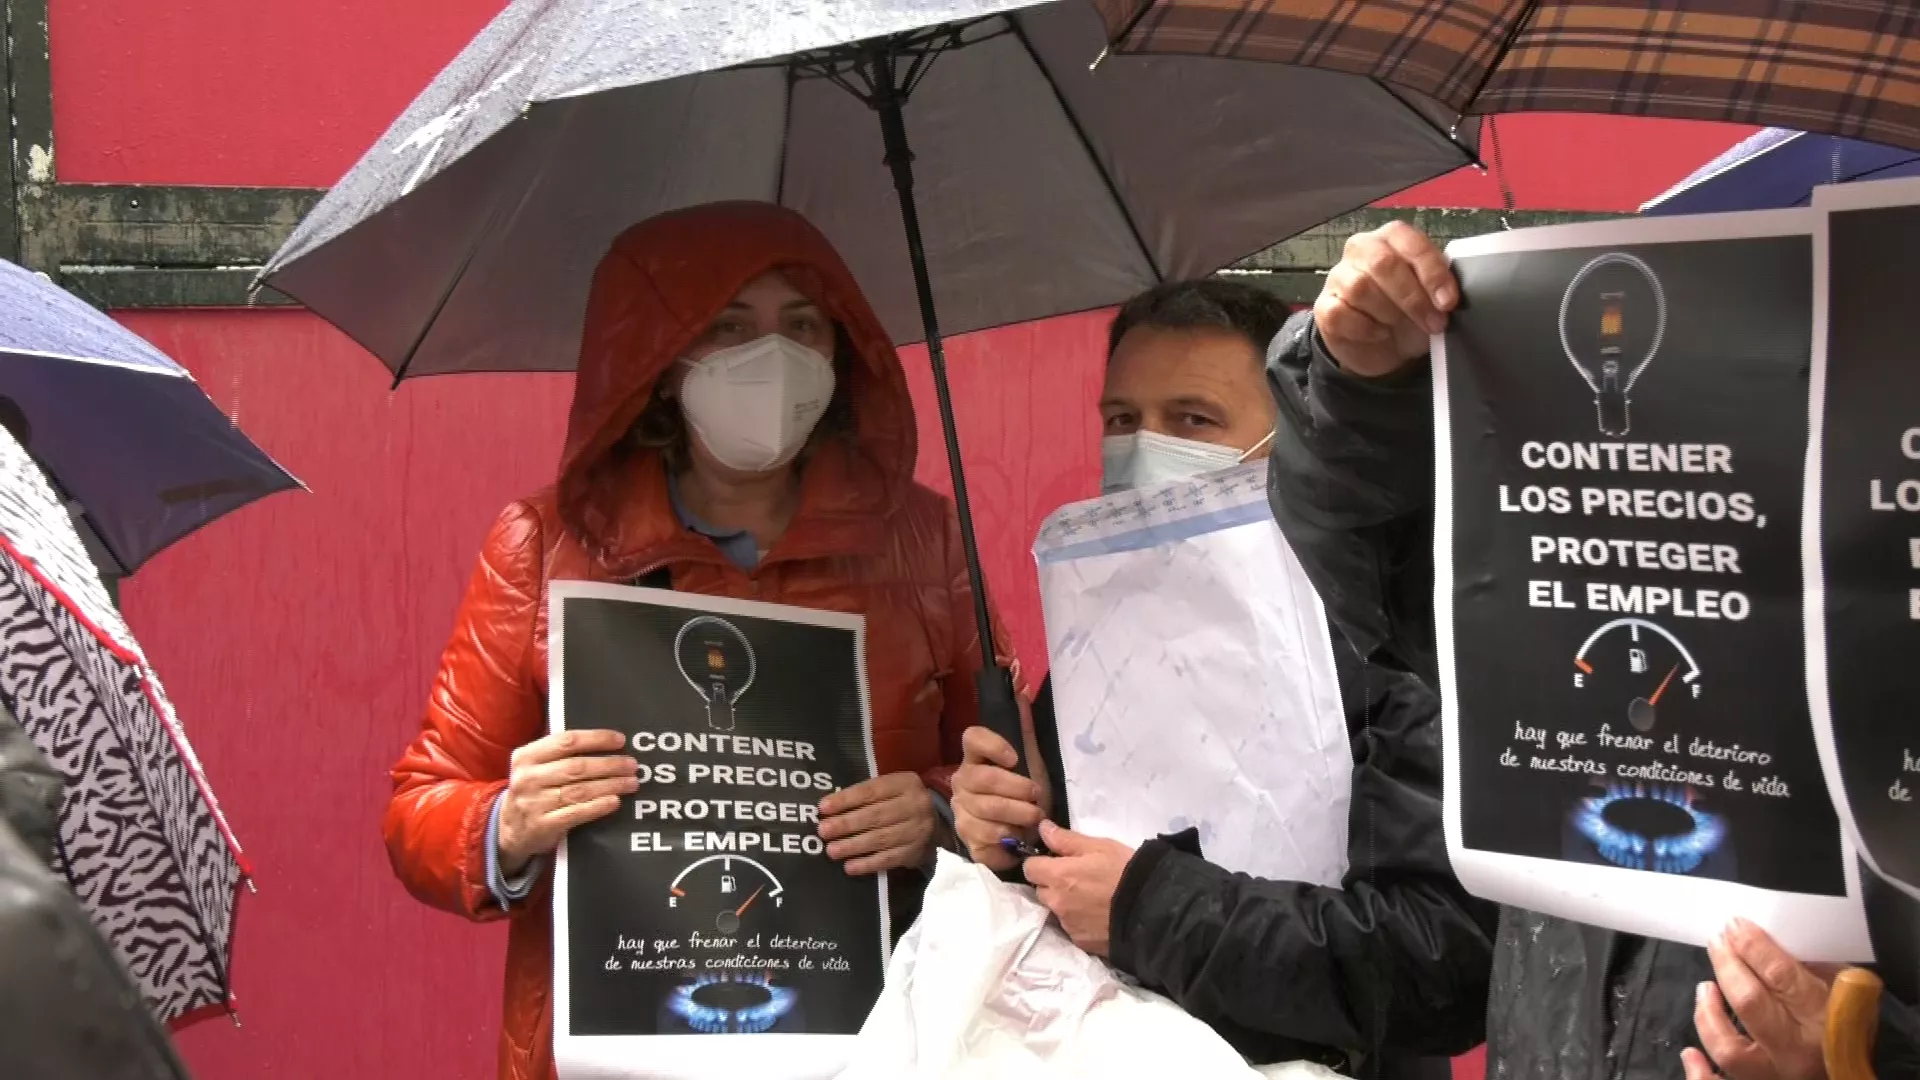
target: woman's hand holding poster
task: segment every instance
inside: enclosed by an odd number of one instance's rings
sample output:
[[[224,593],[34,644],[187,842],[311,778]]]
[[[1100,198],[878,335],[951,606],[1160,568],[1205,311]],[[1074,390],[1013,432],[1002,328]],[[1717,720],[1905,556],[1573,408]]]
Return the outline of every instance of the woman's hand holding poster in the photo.
[[[608,729],[623,732],[639,767],[640,788],[613,816],[573,831],[561,851],[555,878],[555,1057],[561,1077],[835,1076],[881,988],[889,943],[885,875],[852,877],[827,856],[817,833],[819,799],[874,776],[862,620],[857,616],[610,585],[555,582],[550,600],[552,729]]]
[[[1903,562],[1920,517],[1874,516],[1869,481],[1902,464],[1900,440],[1920,424],[1920,368],[1893,346],[1920,340],[1920,211],[1907,209],[1913,241],[1842,255],[1838,230],[1817,261],[1815,210],[1596,224],[1506,233],[1449,245],[1464,303],[1434,347],[1437,463],[1436,570],[1448,765],[1446,825],[1454,867],[1469,890],[1488,898],[1618,929],[1701,945],[1737,914],[1761,924],[1802,960],[1869,959],[1855,848],[1861,825],[1904,811],[1907,823],[1863,836],[1881,871],[1911,879],[1917,825],[1891,771],[1914,742],[1913,692],[1900,675],[1920,654],[1920,615],[1895,577],[1920,588],[1920,559]],[[1856,274],[1886,275],[1880,301],[1841,300],[1842,284]]]

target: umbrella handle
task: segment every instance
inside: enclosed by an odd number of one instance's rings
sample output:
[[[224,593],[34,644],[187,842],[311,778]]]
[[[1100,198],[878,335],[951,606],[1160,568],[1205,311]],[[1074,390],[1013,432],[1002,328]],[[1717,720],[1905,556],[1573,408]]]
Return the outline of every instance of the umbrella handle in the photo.
[[[1877,1034],[1879,1008],[1883,985],[1879,976],[1862,968],[1848,967],[1835,978],[1827,1007],[1824,1040],[1824,1054],[1829,1080],[1875,1080],[1872,1053]]]

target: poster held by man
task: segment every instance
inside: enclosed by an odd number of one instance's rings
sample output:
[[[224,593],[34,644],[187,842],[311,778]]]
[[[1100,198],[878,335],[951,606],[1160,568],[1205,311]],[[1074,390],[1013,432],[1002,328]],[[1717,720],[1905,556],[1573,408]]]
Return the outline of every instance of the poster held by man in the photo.
[[[1813,286],[1809,214],[1796,212],[1524,230],[1449,245],[1464,303],[1434,347],[1436,423],[1436,603],[1446,726],[1446,826],[1455,871],[1478,896],[1628,932],[1702,944],[1736,915],[1753,919],[1803,959],[1855,960],[1869,956],[1855,862],[1827,793],[1808,710],[1800,532]]]
[[[1906,893],[1920,899],[1920,720],[1916,720],[1911,668],[1920,651],[1920,367],[1913,362],[1914,343],[1920,339],[1920,268],[1912,256],[1920,242],[1920,180],[1907,179],[1816,188],[1815,266],[1824,283],[1816,305],[1808,495],[1808,576],[1809,674],[1823,758],[1832,770],[1834,796],[1868,866]]]
[[[819,799],[875,776],[862,620],[859,616],[623,586],[570,582],[553,585],[550,610],[551,728],[619,730],[639,763],[639,788],[614,815],[573,831],[560,851],[555,878],[555,1057],[562,1078],[825,1077],[835,1075],[881,988],[890,940],[885,875],[854,877],[827,856],[817,833]]]

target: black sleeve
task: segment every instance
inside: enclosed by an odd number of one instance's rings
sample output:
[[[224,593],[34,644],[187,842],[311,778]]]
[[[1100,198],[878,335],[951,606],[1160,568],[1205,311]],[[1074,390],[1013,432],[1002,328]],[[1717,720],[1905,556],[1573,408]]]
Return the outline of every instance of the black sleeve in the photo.
[[[0,823],[7,824],[44,866],[54,866],[57,847],[59,813],[62,805],[64,785],[60,773],[40,751],[5,702],[0,702]]]
[[[1041,682],[1031,706],[1036,740],[1048,776],[1051,801],[1051,820],[1061,826],[1071,828],[1063,760],[1058,738],[1058,729],[1050,673]]]
[[[1383,379],[1365,379],[1342,372],[1321,346],[1309,311],[1290,320],[1268,349],[1268,376],[1279,410],[1269,475],[1269,501],[1276,519],[1338,627],[1365,656],[1392,643],[1394,658],[1434,683],[1432,600],[1433,429],[1430,368],[1424,361]]]
[[[1112,905],[1111,962],[1211,1026],[1249,1057],[1270,1062],[1309,1045],[1393,1056],[1458,1054],[1483,1041],[1496,908],[1468,897],[1451,874],[1442,830],[1438,706],[1433,693],[1413,674],[1362,662],[1345,642],[1335,638],[1355,760],[1349,828],[1349,871],[1339,888],[1251,878],[1206,863],[1188,835],[1149,841],[1129,863]]]
[[[1920,902],[1883,879],[1861,862],[1859,866],[1863,897],[1876,961],[1871,967],[1884,981],[1880,1027],[1875,1049],[1875,1064],[1879,1078],[1899,1077],[1920,1080],[1920,984]]]
[[[116,951],[96,927],[67,883],[49,872],[0,819],[0,958],[0,1076],[26,1078],[50,1077],[110,1080],[189,1080],[189,1074]]]
[[[1889,995],[1883,996],[1879,1029],[1875,1044],[1874,1063],[1877,1076],[1884,1080],[1895,1077],[1920,1078],[1920,1013]]]

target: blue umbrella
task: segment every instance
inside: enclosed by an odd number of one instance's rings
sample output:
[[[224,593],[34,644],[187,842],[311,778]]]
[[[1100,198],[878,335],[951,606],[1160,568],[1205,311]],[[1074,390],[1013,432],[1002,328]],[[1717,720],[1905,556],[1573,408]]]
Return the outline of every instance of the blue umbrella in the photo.
[[[262,497],[300,484],[248,438],[212,402],[185,369],[144,340],[38,274],[0,260],[0,419],[24,445],[66,498],[76,503],[114,565],[102,569],[117,575],[130,574],[160,550],[203,525]]]
[[[1647,215],[1665,215],[1784,208],[1806,205],[1815,186],[1860,180],[1920,176],[1920,153],[1865,141],[1771,127],[1754,134],[1700,168],[1684,180],[1640,209]]]

